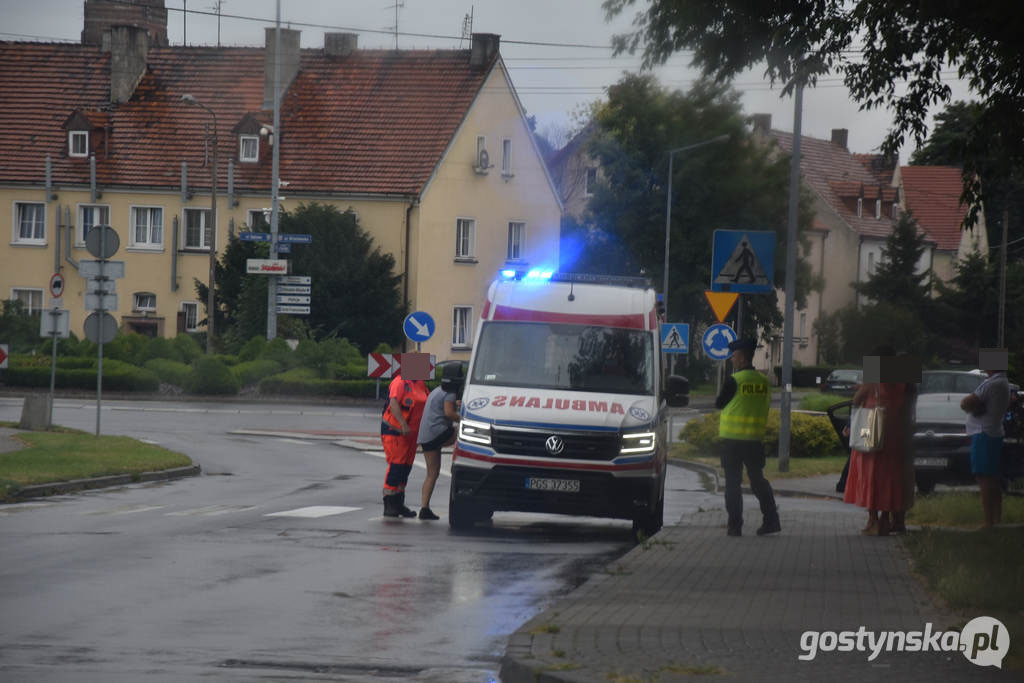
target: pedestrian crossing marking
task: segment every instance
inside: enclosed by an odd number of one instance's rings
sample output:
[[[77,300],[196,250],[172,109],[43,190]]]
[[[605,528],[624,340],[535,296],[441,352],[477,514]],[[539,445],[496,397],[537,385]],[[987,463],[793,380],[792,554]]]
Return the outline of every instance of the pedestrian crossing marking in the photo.
[[[310,506],[301,508],[266,514],[263,516],[286,517],[317,518],[341,514],[362,509],[357,507],[335,506]]]

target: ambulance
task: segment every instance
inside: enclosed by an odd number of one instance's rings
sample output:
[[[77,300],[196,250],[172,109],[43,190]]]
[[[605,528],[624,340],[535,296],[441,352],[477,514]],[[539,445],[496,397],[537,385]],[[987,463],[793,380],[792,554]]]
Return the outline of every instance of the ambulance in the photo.
[[[667,407],[687,405],[689,388],[685,378],[665,375],[660,347],[660,320],[656,291],[646,278],[600,276],[533,270],[527,272],[505,269],[490,286],[477,329],[463,393],[461,419],[453,455],[449,508],[449,524],[457,530],[491,518],[495,511],[523,511],[628,519],[637,532],[651,535],[662,527],[667,453]]]

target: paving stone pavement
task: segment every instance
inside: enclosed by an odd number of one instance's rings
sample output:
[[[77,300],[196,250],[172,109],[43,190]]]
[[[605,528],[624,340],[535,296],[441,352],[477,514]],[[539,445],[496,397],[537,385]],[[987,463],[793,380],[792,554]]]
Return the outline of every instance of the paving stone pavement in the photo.
[[[563,681],[671,682],[695,679],[689,674],[704,673],[699,680],[748,681],[782,680],[803,681],[994,681],[1021,680],[1017,674],[972,665],[960,652],[883,652],[872,662],[866,652],[819,652],[812,661],[800,661],[802,633],[809,631],[923,631],[930,622],[934,631],[945,631],[965,621],[940,614],[910,575],[907,555],[898,539],[859,536],[864,511],[832,501],[787,499],[780,502],[783,533],[757,538],[750,520],[742,538],[725,537],[725,509],[706,510],[684,517],[677,526],[669,526],[520,628],[511,638],[501,672],[504,683]],[[756,510],[753,498],[745,499],[746,510]]]

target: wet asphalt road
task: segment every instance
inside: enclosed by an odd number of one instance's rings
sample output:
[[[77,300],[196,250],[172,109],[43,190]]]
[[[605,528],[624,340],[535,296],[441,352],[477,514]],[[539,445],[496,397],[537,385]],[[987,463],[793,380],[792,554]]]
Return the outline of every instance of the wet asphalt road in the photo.
[[[104,401],[103,434],[126,434],[186,453],[203,467],[203,476],[171,482],[95,491],[0,507],[0,681],[290,681],[493,681],[509,635],[522,623],[633,546],[629,522],[499,513],[492,526],[457,535],[445,521],[383,520],[379,494],[385,463],[377,456],[318,440],[232,435],[234,429],[373,431],[380,416],[377,407]],[[671,467],[665,518],[671,522],[710,499],[691,473]],[[95,401],[56,400],[54,422],[93,432],[96,419]],[[446,519],[448,479],[442,476],[433,500],[433,508]],[[18,420],[21,402],[0,397],[0,420]],[[410,481],[410,504],[416,508],[423,469],[415,468]]]

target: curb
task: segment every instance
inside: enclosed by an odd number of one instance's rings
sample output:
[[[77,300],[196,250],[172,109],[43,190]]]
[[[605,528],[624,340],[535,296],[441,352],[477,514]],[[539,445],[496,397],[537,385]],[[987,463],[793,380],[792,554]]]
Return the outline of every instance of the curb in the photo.
[[[146,472],[137,474],[114,475],[27,486],[16,490],[9,495],[16,499],[33,498],[68,493],[88,489],[93,489],[156,481],[162,481],[199,475],[202,467],[195,465],[159,471]]]
[[[721,479],[721,475],[717,468],[701,463],[679,459],[669,460],[670,464],[708,475],[714,482],[715,487],[713,493],[721,492],[724,488]],[[772,489],[775,495],[787,497],[820,498],[843,501],[843,496],[837,493],[829,492],[813,492],[809,491],[783,488],[772,482]],[[749,495],[754,495],[752,490],[744,485],[742,492]],[[783,479],[778,481],[784,482],[787,480]]]

